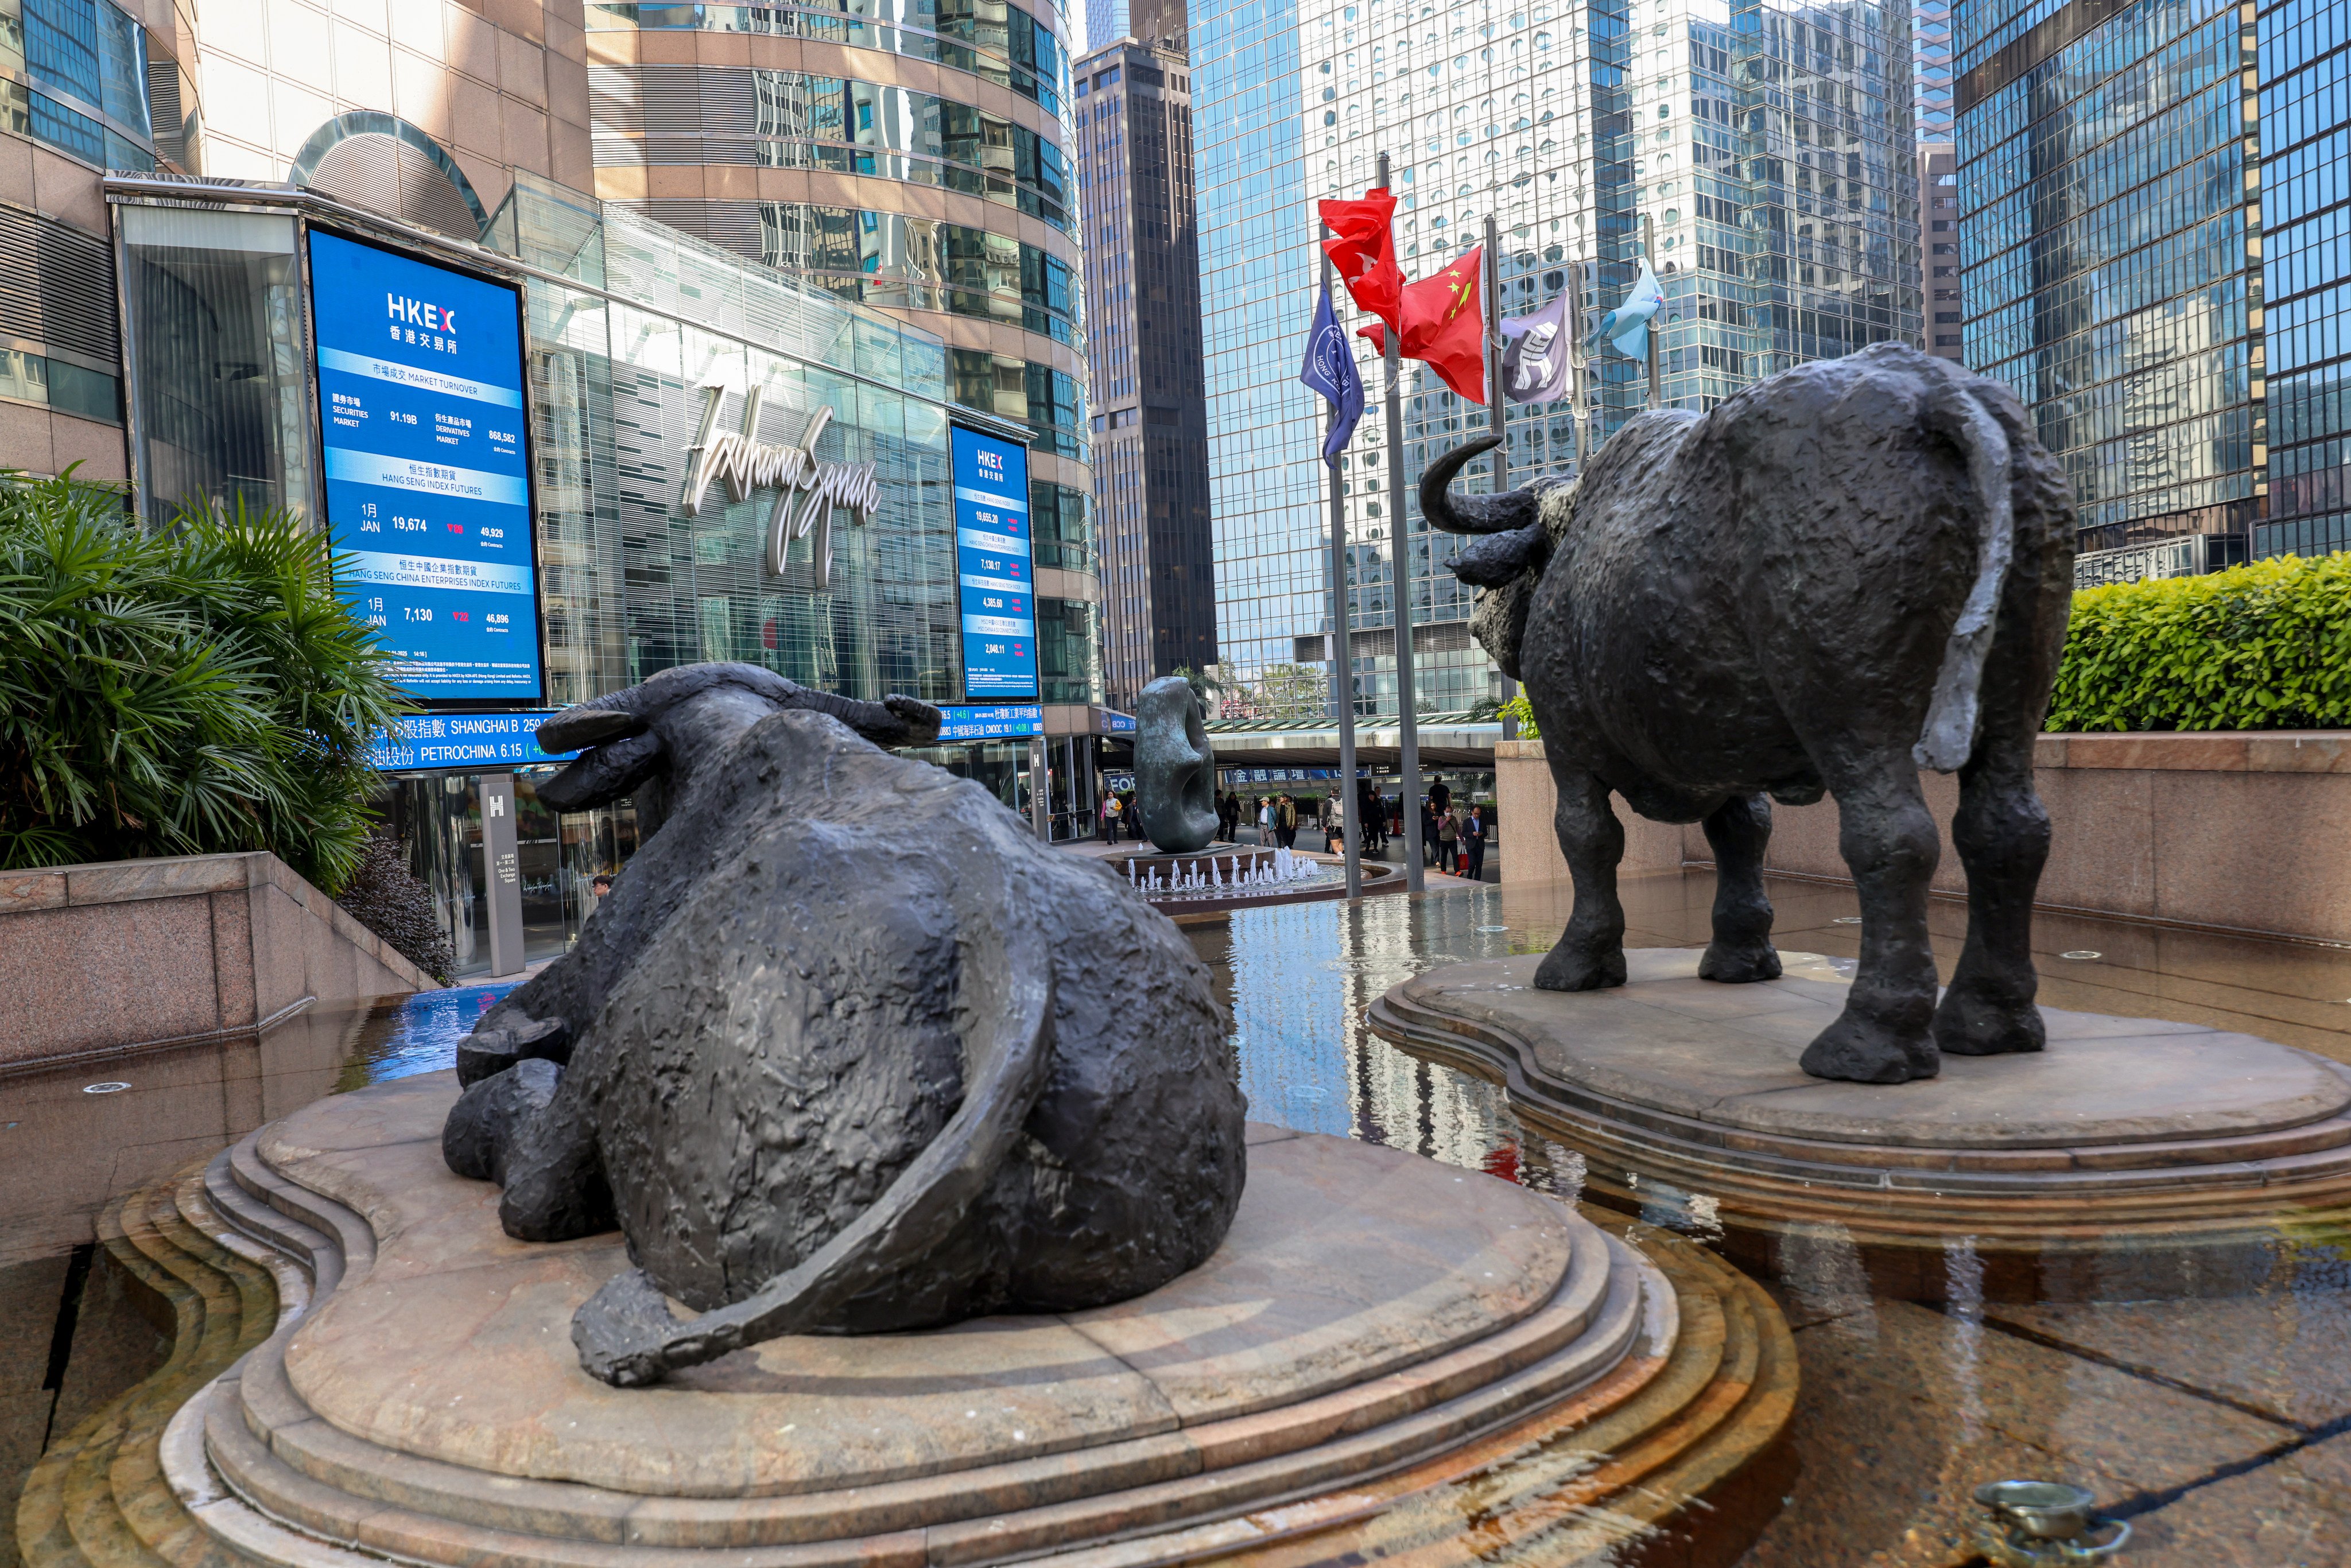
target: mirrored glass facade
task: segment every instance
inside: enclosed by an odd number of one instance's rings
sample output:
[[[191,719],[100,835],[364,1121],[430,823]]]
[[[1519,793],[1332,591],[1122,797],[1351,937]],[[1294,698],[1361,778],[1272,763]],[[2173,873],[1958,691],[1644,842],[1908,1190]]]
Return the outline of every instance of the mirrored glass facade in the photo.
[[[2267,488],[2261,256],[2263,216],[2258,156],[2254,7],[2201,0],[2143,0],[2119,6],[2001,0],[1958,14],[1959,168],[1967,363],[2011,385],[2033,411],[2041,440],[2064,465],[2081,511],[2084,580],[2095,580],[2110,553],[2190,540],[2201,570],[2241,559],[2250,547]]]
[[[1048,0],[846,0],[838,5],[588,5],[585,103],[597,197],[936,333],[962,361],[954,380],[987,382],[988,393],[972,403],[1030,423],[1046,479],[1088,490],[1078,218],[1070,154],[1071,81],[1065,11]]]
[[[1220,646],[1242,674],[1322,660],[1328,644],[1327,539],[1316,464],[1320,406],[1293,378],[1318,277],[1312,198],[1358,193],[1375,181],[1378,152],[1392,156],[1398,247],[1407,274],[1425,277],[1480,240],[1485,216],[1499,225],[1503,313],[1525,313],[1572,288],[1593,313],[1619,304],[1637,273],[1642,219],[1654,220],[1667,306],[1662,323],[1663,401],[1702,410],[1764,374],[1885,340],[1919,342],[1922,335],[1910,12],[1906,0],[1802,5],[1693,0],[1585,0],[1573,4],[1300,0],[1290,14],[1270,4],[1210,7],[1196,16],[1192,55],[1200,115],[1201,209]],[[1394,638],[1399,581],[1412,597],[1417,695],[1423,707],[1457,710],[1500,694],[1500,677],[1466,632],[1473,595],[1441,568],[1458,546],[1424,531],[1413,496],[1388,496],[1378,414],[1368,411],[1343,474],[1350,538],[1350,654],[1358,711],[1395,712]],[[1407,362],[1401,386],[1408,478],[1442,448],[1485,429],[1489,416]],[[1508,420],[1510,482],[1572,471],[1577,432],[1567,404],[1511,408]],[[1602,440],[1646,402],[1643,367],[1608,350],[1591,360],[1587,441]],[[1375,395],[1382,374],[1358,351]]]
[[[2255,555],[2312,554],[2351,549],[2351,5],[2343,0],[2285,0],[2260,10],[2256,24],[2261,78],[2262,268],[2268,447],[2266,510],[2252,528]]]

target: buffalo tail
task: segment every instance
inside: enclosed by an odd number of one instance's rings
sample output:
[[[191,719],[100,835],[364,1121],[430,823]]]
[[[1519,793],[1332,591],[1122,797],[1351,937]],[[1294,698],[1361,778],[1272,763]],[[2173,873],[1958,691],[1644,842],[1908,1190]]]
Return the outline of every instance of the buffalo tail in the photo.
[[[2012,464],[2008,438],[1996,416],[1957,378],[1943,381],[1925,410],[1928,426],[1948,435],[1966,457],[1970,480],[1980,517],[1977,573],[1950,634],[1914,758],[1918,766],[1948,774],[1964,766],[1971,752],[1979,722],[1981,677],[1992,644],[2002,589],[2014,552],[2014,520],[2011,485]]]

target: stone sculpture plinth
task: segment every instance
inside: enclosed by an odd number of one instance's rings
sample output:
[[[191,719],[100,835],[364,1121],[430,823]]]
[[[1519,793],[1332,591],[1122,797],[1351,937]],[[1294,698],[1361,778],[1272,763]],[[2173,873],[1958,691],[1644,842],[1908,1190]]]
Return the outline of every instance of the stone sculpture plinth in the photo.
[[[1557,993],[1535,987],[1536,955],[1447,966],[1395,986],[1369,1012],[1373,1030],[1406,1049],[1501,1079],[1519,1113],[1585,1156],[1587,1199],[1712,1231],[1742,1267],[1782,1277],[1858,1266],[1879,1292],[1917,1299],[2085,1300],[2237,1293],[2266,1287],[2290,1268],[2294,1227],[2339,1223],[2351,1201],[2351,1071],[2291,1046],[2199,1026],[2042,1009],[2046,1049],[2025,1056],[1949,1059],[1936,1081],[1898,1085],[1822,1082],[1799,1067],[1801,1052],[1845,1003],[1849,975],[1817,955],[1783,954],[1784,974],[1770,981],[1729,988],[1699,978],[1700,949],[1628,949],[1628,983],[1604,992]]]
[[[1140,1298],[1087,1311],[983,1318],[903,1335],[785,1335],[683,1370],[650,1388],[611,1388],[579,1367],[568,1333],[576,1307],[627,1264],[617,1232],[536,1246],[503,1234],[495,1190],[445,1170],[438,1134],[458,1086],[443,1072],[319,1101],[216,1158],[183,1219],[303,1276],[311,1298],[238,1364],[198,1391],[162,1434],[160,1460],[180,1522],[232,1562],[472,1564],[980,1565],[1030,1557],[1125,1568],[1220,1559],[1294,1566],[1393,1556],[1467,1568],[1502,1548],[1532,1561],[1731,1563],[1777,1506],[1787,1480],[1777,1439],[1793,1402],[1793,1349],[1783,1320],[1752,1283],[1672,1237],[1628,1242],[1541,1194],[1401,1152],[1251,1124],[1249,1184],[1224,1245],[1203,1266]],[[152,1497],[124,1499],[123,1513],[162,1517]]]

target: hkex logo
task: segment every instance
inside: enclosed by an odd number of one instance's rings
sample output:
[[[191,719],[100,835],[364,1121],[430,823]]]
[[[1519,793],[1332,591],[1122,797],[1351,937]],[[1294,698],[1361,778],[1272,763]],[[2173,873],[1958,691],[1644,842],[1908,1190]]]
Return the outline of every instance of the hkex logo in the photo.
[[[454,312],[429,303],[387,293],[388,315],[392,320],[429,331],[453,336],[455,332]]]

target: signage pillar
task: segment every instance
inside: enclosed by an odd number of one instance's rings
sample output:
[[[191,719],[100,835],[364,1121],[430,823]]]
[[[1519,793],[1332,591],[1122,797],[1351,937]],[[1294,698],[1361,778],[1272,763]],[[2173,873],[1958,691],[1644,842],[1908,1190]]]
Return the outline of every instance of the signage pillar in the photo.
[[[1421,777],[1418,764],[1412,627],[1412,593],[1408,501],[1404,469],[1400,340],[1397,332],[1387,332],[1383,399],[1388,453],[1389,495],[1396,512],[1391,539],[1395,642],[1399,711],[1399,747],[1402,777],[1400,808],[1405,838],[1406,889],[1413,894],[1425,890],[1419,806]],[[1389,157],[1384,152],[1379,155],[1378,183],[1381,189],[1389,189]]]
[[[476,780],[481,816],[490,947],[490,972],[493,978],[518,973],[525,967],[523,924],[514,777],[511,773],[479,775]]]
[[[1052,837],[1049,743],[1042,736],[1035,736],[1029,743],[1030,802],[1032,822],[1037,835],[1041,841],[1050,843]]]

